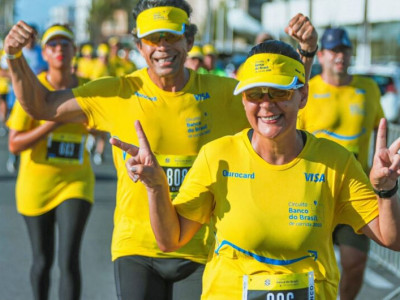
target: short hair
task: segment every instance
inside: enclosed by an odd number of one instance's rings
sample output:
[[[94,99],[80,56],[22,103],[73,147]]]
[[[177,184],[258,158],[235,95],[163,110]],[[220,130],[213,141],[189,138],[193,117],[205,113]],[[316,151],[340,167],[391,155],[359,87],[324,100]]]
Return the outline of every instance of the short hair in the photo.
[[[145,10],[156,7],[165,6],[170,6],[174,7],[179,8],[185,11],[190,19],[190,17],[192,12],[192,8],[188,2],[184,0],[140,0],[135,7],[132,12],[133,17],[136,23],[138,15]],[[194,24],[189,24],[185,29],[184,36],[185,34],[186,39],[190,39],[190,38],[194,39],[194,37],[197,32],[197,26]],[[137,35],[136,30],[136,26],[132,31],[135,43],[139,42],[140,40]]]
[[[252,47],[248,54],[247,58],[248,58],[256,54],[263,53],[269,53],[280,54],[291,58],[303,63],[297,51],[290,45],[284,42],[277,40],[270,40],[263,42]]]

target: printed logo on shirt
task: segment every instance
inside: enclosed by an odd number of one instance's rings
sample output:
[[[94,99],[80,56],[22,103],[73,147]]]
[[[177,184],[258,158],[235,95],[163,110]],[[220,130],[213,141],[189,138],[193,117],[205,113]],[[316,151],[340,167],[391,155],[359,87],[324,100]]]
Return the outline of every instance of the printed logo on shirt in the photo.
[[[315,200],[311,202],[298,202],[288,201],[288,216],[289,226],[304,227],[313,227],[318,228],[322,227],[322,223],[324,218],[323,214],[323,210],[316,210],[319,205],[319,200]]]
[[[352,115],[359,115],[363,116],[366,115],[365,110],[361,105],[357,104],[351,104],[350,107],[350,111]]]
[[[326,93],[324,94],[313,94],[313,97],[316,99],[328,98],[332,95],[330,93]]]
[[[222,173],[223,177],[231,177],[243,179],[255,179],[255,173],[245,173],[235,172],[231,172],[227,170],[223,170]]]
[[[140,93],[136,91],[134,94],[135,95],[141,98],[143,98],[147,100],[153,101],[157,101],[157,97],[150,97],[146,95]]]
[[[194,96],[197,102],[198,101],[202,101],[206,100],[210,98],[210,96],[208,92],[204,93],[196,94],[194,94]]]
[[[316,182],[314,183],[320,182],[324,182],[326,181],[325,176],[325,174],[317,173],[309,173],[305,172],[304,174],[305,176],[306,182]]]

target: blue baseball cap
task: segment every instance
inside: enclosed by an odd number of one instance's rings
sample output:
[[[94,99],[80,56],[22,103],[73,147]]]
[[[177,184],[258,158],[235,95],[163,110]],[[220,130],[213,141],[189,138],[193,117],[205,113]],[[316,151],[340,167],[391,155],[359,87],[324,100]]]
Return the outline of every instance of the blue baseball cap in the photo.
[[[343,46],[345,47],[352,48],[352,44],[349,38],[347,33],[344,29],[340,28],[329,28],[325,30],[321,39],[321,48],[323,49],[327,49],[329,50],[339,46]]]

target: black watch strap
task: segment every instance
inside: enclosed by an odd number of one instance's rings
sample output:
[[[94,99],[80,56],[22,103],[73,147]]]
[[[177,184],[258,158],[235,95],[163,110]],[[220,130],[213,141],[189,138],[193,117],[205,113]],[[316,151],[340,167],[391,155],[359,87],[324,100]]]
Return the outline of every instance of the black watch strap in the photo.
[[[313,52],[304,51],[306,50],[301,49],[300,45],[299,44],[297,48],[298,50],[301,55],[301,56],[311,58],[315,56],[315,55],[318,50],[318,44],[316,48]]]
[[[396,194],[396,193],[398,190],[398,181],[396,181],[396,183],[394,187],[390,190],[379,190],[379,191],[374,189],[375,195],[376,193],[379,197],[380,198],[389,198]]]

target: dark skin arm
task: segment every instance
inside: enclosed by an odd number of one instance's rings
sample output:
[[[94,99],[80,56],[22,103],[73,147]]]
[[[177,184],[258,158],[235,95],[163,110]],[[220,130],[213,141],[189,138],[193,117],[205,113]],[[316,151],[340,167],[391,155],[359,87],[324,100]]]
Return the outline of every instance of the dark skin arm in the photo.
[[[54,91],[50,91],[43,86],[39,81],[28,65],[23,55],[18,58],[7,60],[15,94],[25,111],[33,118],[39,120],[50,120],[62,122],[72,122],[83,123],[87,122],[87,118],[75,99],[71,89]],[[34,37],[34,29],[22,21],[20,21],[14,25],[6,37],[4,44],[4,50],[7,54],[14,55],[20,52]]]

